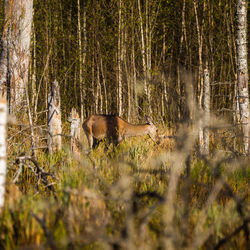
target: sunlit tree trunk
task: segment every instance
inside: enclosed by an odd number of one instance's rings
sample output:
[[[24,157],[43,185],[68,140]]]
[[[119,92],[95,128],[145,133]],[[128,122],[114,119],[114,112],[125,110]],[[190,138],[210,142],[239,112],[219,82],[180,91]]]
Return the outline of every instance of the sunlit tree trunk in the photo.
[[[82,50],[82,45],[81,24],[81,15],[80,0],[77,0],[77,8],[78,26],[78,38],[79,62],[79,75],[80,93],[80,117],[82,123],[83,121],[83,67]]]
[[[36,55],[36,36],[35,32],[34,21],[32,26],[33,44],[33,56],[32,63],[30,69],[31,67],[31,85],[32,93],[31,104],[32,112],[34,112],[35,102],[37,93],[36,86],[36,77],[37,69],[36,64],[37,60]]]
[[[79,72],[80,92],[80,116],[81,122],[83,122],[84,116],[84,106],[85,90],[84,88],[85,86],[83,74],[84,70],[83,71],[86,61],[86,57],[87,41],[87,37],[86,18],[86,9],[87,8],[83,7],[83,15],[82,17],[83,21],[83,25],[81,25],[81,11],[80,0],[78,0],[77,3],[78,23],[78,37],[79,57]],[[83,40],[82,37],[82,29],[83,31]]]
[[[75,154],[79,155],[78,142],[80,139],[80,124],[81,124],[80,120],[79,115],[76,110],[75,108],[72,108],[70,115],[67,120],[69,123],[70,121],[70,149],[73,154]]]
[[[247,52],[247,0],[237,0],[237,14],[236,12],[237,20],[237,37],[236,41],[237,49],[237,78],[238,92],[239,100],[240,118],[240,122],[242,126],[243,136],[244,150],[245,154],[249,154],[249,110],[248,75]]]
[[[3,96],[7,96],[9,107],[9,112],[13,111],[22,104],[25,91],[25,86],[28,81],[28,76],[30,56],[31,27],[32,21],[33,0],[15,0],[11,1],[7,0],[5,2],[5,25],[2,44],[3,48],[0,59],[0,87]]]
[[[7,113],[7,106],[5,98],[4,99],[0,98],[0,207],[1,209],[4,205],[5,185],[6,173],[7,169],[6,164],[6,156],[7,158],[6,151],[6,133]]]
[[[165,66],[166,60],[165,62],[166,52],[166,36],[165,31],[166,33],[165,24],[163,24],[163,36],[162,53],[162,65],[161,76],[163,92],[162,93],[162,114],[164,118],[166,115],[167,109],[164,108],[167,107],[168,100],[167,91],[167,85],[165,71]]]
[[[108,106],[107,93],[106,82],[106,78],[104,70],[103,61],[101,51],[100,45],[98,40],[97,42],[99,57],[100,68],[102,79],[103,84],[104,98],[104,106],[105,114],[107,114],[108,110]]]
[[[134,5],[132,8],[132,29],[131,52],[131,63],[132,68],[131,72],[132,76],[131,77],[133,85],[132,90],[133,88],[133,101],[134,99],[133,106],[133,115],[137,117],[138,115],[138,106],[137,89],[137,76],[136,72],[135,55],[135,30],[134,13]]]
[[[60,90],[58,82],[55,80],[51,86],[51,90],[48,95],[48,127],[49,133],[48,142],[48,146],[50,154],[51,154],[56,151],[60,151],[62,147],[61,136],[62,132],[61,111],[61,105]]]
[[[209,72],[206,68],[204,71],[203,79],[204,77],[204,83],[203,100],[204,118],[204,130],[203,128],[204,141],[202,153],[205,155],[208,155],[209,153],[209,128],[208,128],[210,116],[210,79]]]
[[[123,44],[122,37],[122,24],[122,0],[119,0],[119,5],[118,9],[119,15],[118,34],[118,52],[117,56],[118,66],[118,115],[121,116],[122,116],[122,111],[123,105],[122,107],[123,102],[122,97],[122,66],[123,54],[122,48]]]
[[[145,32],[144,28],[143,23],[142,13],[140,0],[138,0],[138,4],[139,20],[140,26],[141,44],[142,64],[143,74],[143,79],[145,96],[146,96],[149,115],[151,115],[150,95],[149,93],[148,82],[148,77],[146,52]],[[146,33],[147,34],[148,30]]]
[[[180,40],[179,51],[177,61],[177,89],[179,97],[178,104],[178,117],[180,120],[181,116],[181,112],[182,102],[181,103],[182,95],[180,73],[180,59],[182,51],[182,47],[184,38],[185,26],[185,16],[186,0],[183,0],[182,17],[182,22],[181,26],[182,28]]]
[[[195,0],[193,1],[194,7],[195,17],[196,21],[196,25],[198,40],[198,52],[199,60],[198,79],[198,99],[199,107],[203,106],[202,105],[203,86],[202,70],[203,66],[202,56],[203,46],[203,27],[204,17],[201,21],[201,23],[200,23],[198,15],[198,10],[197,1]],[[205,7],[205,0],[204,2],[204,9]]]

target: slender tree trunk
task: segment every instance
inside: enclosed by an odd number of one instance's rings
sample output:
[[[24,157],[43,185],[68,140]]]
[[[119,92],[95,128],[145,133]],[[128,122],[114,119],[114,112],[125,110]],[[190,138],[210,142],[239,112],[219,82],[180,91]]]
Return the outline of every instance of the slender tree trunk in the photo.
[[[75,108],[72,108],[70,115],[67,120],[70,122],[70,130],[71,140],[70,148],[72,153],[77,155],[79,154],[78,143],[79,139],[80,141],[80,124],[81,124],[80,120],[79,115],[76,110]]]
[[[183,42],[184,38],[185,24],[185,14],[186,0],[183,0],[182,17],[182,30],[180,40],[180,44],[177,62],[177,90],[179,98],[178,99],[178,117],[180,120],[181,116],[181,109],[182,105],[181,101],[182,97],[180,73],[180,60],[182,49]]]
[[[32,96],[31,100],[31,104],[32,112],[34,112],[36,96],[38,94],[36,88],[36,75],[37,69],[36,64],[37,60],[36,55],[36,36],[35,32],[34,21],[32,26],[33,42],[33,65],[31,72],[32,72],[31,79]],[[36,116],[36,114],[33,113],[34,116]]]
[[[35,136],[33,124],[33,120],[32,116],[30,103],[29,98],[28,87],[26,84],[26,95],[27,109],[29,122],[31,133],[31,151],[33,156],[36,156],[36,148],[35,150],[36,145],[35,140]]]
[[[249,124],[249,104],[248,75],[247,52],[247,0],[237,0],[237,14],[236,12],[237,18],[237,37],[236,41],[237,49],[237,79],[238,91],[239,101],[240,117],[240,121],[242,128],[243,133],[244,153],[247,154],[249,153],[249,131],[250,133]]]
[[[142,62],[143,74],[144,90],[147,101],[147,103],[149,115],[151,115],[151,113],[150,98],[148,88],[148,81],[147,76],[148,78],[147,72],[147,68],[146,53],[145,36],[144,32],[145,33],[143,25],[143,22],[142,13],[140,0],[138,0],[138,6],[139,16],[140,28],[141,42],[141,46]]]
[[[6,133],[7,113],[7,105],[5,97],[4,99],[0,99],[0,207],[1,209],[4,205],[5,185],[6,174],[7,170],[6,161],[7,156],[6,151]]]
[[[132,68],[131,72],[132,74],[131,78],[133,83],[133,115],[134,117],[138,117],[138,106],[137,89],[137,76],[136,72],[135,55],[135,32],[134,15],[134,5],[132,8],[132,18],[133,22],[132,29],[132,38],[131,43],[132,41],[131,50],[131,63]]]
[[[203,36],[202,32],[203,28],[203,24],[204,18],[202,21],[201,27],[200,25],[198,15],[198,8],[196,0],[193,1],[194,6],[194,10],[195,14],[196,24],[198,40],[198,48],[199,62],[198,79],[198,101],[200,109],[202,105],[203,85],[202,71],[203,65],[202,57],[203,45]],[[205,5],[205,0],[204,2],[204,7]]]
[[[209,71],[206,69],[205,68],[203,78],[204,76],[204,85],[203,100],[204,116],[205,114],[204,121],[204,131],[203,129],[204,139],[203,152],[202,152],[204,155],[208,155],[209,153],[209,129],[210,128],[206,127],[209,123],[210,115],[210,82]]]
[[[28,80],[28,76],[30,56],[31,27],[32,21],[33,0],[28,1],[24,0],[5,0],[5,13],[6,25],[4,31],[2,44],[3,48],[2,53],[0,57],[0,87],[3,96],[7,96],[9,107],[9,111],[13,111],[22,104],[25,91],[25,86]]]
[[[86,12],[86,8],[84,5],[83,10],[83,54],[82,61],[83,69],[85,68],[87,53],[87,27]],[[85,87],[86,83],[85,78],[83,78],[82,87],[82,100],[84,103],[84,100],[86,96],[86,92]],[[80,116],[81,121],[83,122],[84,114],[83,110],[84,106],[84,104],[82,103],[81,111]],[[85,71],[84,69],[83,74]],[[85,113],[86,115],[86,110]]]
[[[148,99],[148,103],[149,115],[153,114],[152,113],[151,100],[151,91],[150,87],[151,79],[151,71],[152,67],[151,58],[152,34],[152,27],[150,18],[149,13],[149,0],[146,0],[146,22],[145,28],[146,46],[146,77],[147,83]]]
[[[101,52],[99,41],[97,42],[98,48],[99,58],[100,64],[100,68],[102,79],[103,84],[104,96],[105,113],[106,115],[108,112],[108,106],[107,93],[106,82],[106,78],[104,70],[102,57]]]
[[[121,116],[122,116],[122,102],[123,104],[122,95],[122,60],[123,55],[122,54],[122,31],[122,24],[123,26],[122,19],[122,0],[119,0],[119,17],[118,34],[118,52],[117,56],[118,64],[118,115]]]
[[[82,45],[81,24],[81,15],[80,0],[77,0],[77,7],[78,25],[78,41],[79,59],[79,76],[80,94],[80,117],[82,123],[83,121],[83,86],[83,66],[82,49]]]
[[[96,76],[97,86],[97,90],[99,98],[98,101],[99,104],[97,110],[98,108],[98,112],[102,114],[103,112],[103,98],[101,85],[100,78],[100,67],[97,52],[96,55],[96,72],[97,78]]]
[[[167,93],[166,78],[165,72],[166,62],[165,58],[166,56],[166,35],[165,24],[163,24],[163,36],[162,53],[162,68],[161,77],[163,90],[162,97],[162,113],[163,117],[166,117],[167,108],[165,112],[165,107],[167,107],[168,99]]]
[[[51,90],[49,93],[48,98],[48,106],[49,104],[48,113],[48,125],[49,131],[48,146],[50,154],[57,150],[60,151],[62,147],[61,136],[62,131],[61,114],[61,109],[60,90],[59,85],[57,81],[55,80],[52,85]]]

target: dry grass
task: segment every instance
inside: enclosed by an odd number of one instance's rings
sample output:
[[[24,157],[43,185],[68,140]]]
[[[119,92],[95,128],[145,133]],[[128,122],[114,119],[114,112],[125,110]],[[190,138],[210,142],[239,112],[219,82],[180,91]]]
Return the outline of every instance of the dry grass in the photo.
[[[204,249],[218,248],[223,249],[247,249],[249,242],[248,234],[249,216],[249,195],[248,191],[249,169],[248,159],[236,155],[230,151],[230,147],[226,148],[231,142],[224,143],[224,139],[212,134],[211,153],[210,157],[199,156],[197,149],[197,131],[195,126],[180,126],[179,130],[175,131],[160,127],[160,133],[168,136],[175,135],[175,138],[163,138],[158,145],[147,138],[132,138],[122,143],[113,151],[112,146],[105,152],[105,143],[101,143],[99,147],[89,155],[83,153],[79,156],[71,156],[68,149],[69,142],[65,139],[65,147],[63,151],[50,156],[41,149],[37,151],[37,160],[45,172],[52,172],[55,176],[46,176],[48,183],[52,183],[53,189],[50,189],[39,180],[32,171],[33,163],[29,161],[23,161],[23,169],[17,182],[13,184],[14,177],[20,165],[14,164],[15,158],[23,152],[29,152],[29,143],[19,143],[25,141],[22,135],[13,137],[9,144],[9,168],[5,206],[1,214],[0,227],[0,248],[7,249],[131,249]],[[87,147],[86,137],[83,137],[83,147]],[[11,130],[10,137],[18,131]]]

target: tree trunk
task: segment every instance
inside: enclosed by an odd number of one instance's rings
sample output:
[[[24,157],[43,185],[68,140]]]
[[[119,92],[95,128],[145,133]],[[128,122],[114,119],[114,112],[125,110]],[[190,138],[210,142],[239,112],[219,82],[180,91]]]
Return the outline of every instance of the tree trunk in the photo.
[[[180,121],[181,117],[181,113],[182,101],[181,103],[182,97],[181,85],[180,72],[180,59],[182,51],[182,47],[184,38],[185,24],[185,16],[186,0],[183,0],[182,17],[182,28],[180,40],[180,44],[178,56],[177,61],[177,84],[178,102],[178,118]]]
[[[79,76],[80,94],[80,106],[81,122],[83,122],[83,76],[82,53],[82,42],[81,29],[81,25],[80,4],[80,0],[77,0],[77,8],[78,26],[78,41],[79,59]]]
[[[202,56],[203,46],[203,36],[202,32],[203,28],[203,24],[204,18],[201,22],[201,27],[200,25],[198,15],[198,8],[196,0],[194,0],[193,5],[194,3],[194,9],[196,21],[197,34],[198,38],[198,49],[199,61],[198,80],[198,101],[200,109],[202,105],[203,86],[202,70],[203,66]],[[204,7],[205,5],[205,0],[204,2]]]
[[[143,72],[143,79],[145,96],[146,96],[149,115],[151,115],[150,97],[149,95],[148,86],[148,82],[147,75],[148,77],[147,70],[146,52],[146,50],[145,39],[143,23],[142,13],[140,0],[138,0],[138,4],[139,18],[140,26],[141,44],[142,64]]]
[[[60,90],[58,82],[55,80],[51,86],[51,90],[48,95],[48,125],[49,131],[48,146],[50,154],[57,150],[60,151],[62,147],[61,136],[62,131],[61,118],[61,110],[60,106],[61,106],[60,94]]]
[[[204,141],[202,153],[204,155],[208,155],[209,153],[209,129],[210,128],[206,127],[209,123],[210,115],[210,82],[209,71],[206,69],[205,68],[203,78],[204,76],[204,82],[203,101],[204,116],[203,133],[203,139]]]
[[[100,44],[98,40],[97,42],[98,58],[99,59],[98,63],[100,64],[100,72],[102,79],[104,95],[104,111],[105,109],[104,113],[107,114],[108,112],[108,108],[107,91],[106,82],[106,78],[104,70],[103,61],[101,51]]]
[[[249,153],[249,114],[249,104],[248,81],[248,75],[247,52],[247,0],[237,0],[237,14],[236,12],[237,18],[237,37],[236,41],[237,49],[237,79],[238,91],[239,101],[240,117],[240,121],[242,128],[243,133],[244,153],[247,154]]]
[[[32,20],[33,0],[15,0],[11,1],[9,0],[5,2],[5,13],[6,25],[4,29],[3,40],[2,44],[3,48],[0,59],[0,88],[3,96],[7,96],[9,108],[9,112],[15,111],[19,107],[21,106],[25,92],[25,86],[28,81],[28,76],[30,56],[30,51],[31,29]]]
[[[131,44],[132,42],[131,49],[131,68],[132,66],[131,75],[132,73],[131,77],[133,84],[133,108],[133,118],[138,117],[138,106],[137,89],[137,77],[136,72],[135,55],[135,31],[134,14],[134,7],[132,7],[132,18],[133,22],[132,27],[132,37]]]
[[[117,56],[118,64],[118,115],[121,116],[122,116],[122,62],[123,58],[122,51],[122,31],[122,0],[119,0],[119,17],[118,34],[118,52]]]
[[[80,120],[79,115],[74,107],[72,110],[69,117],[68,118],[68,122],[70,122],[70,126],[71,144],[70,149],[73,154],[79,154],[78,143],[78,142],[80,138]]]
[[[1,209],[4,205],[5,186],[6,172],[7,171],[6,160],[7,155],[6,154],[6,133],[7,113],[7,107],[6,100],[4,99],[0,99],[0,207]]]

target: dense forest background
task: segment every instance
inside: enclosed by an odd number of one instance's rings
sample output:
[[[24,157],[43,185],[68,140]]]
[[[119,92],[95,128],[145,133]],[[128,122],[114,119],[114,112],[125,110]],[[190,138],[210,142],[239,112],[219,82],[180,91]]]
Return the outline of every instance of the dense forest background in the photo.
[[[203,83],[202,73],[205,68],[209,69],[211,81],[211,108],[215,113],[233,119],[233,105],[235,98],[236,74],[236,23],[235,19],[236,7],[236,1],[230,0],[209,0],[195,1],[191,0],[177,1],[137,1],[133,0],[105,1],[50,0],[52,1],[34,1],[34,12],[32,30],[32,60],[30,66],[29,91],[33,114],[43,112],[37,119],[44,120],[47,107],[47,92],[55,78],[60,83],[63,117],[64,121],[72,107],[76,107],[83,119],[94,113],[118,114],[126,119],[136,121],[150,113],[157,122],[163,121],[170,125],[183,120],[188,115],[185,91],[186,73],[191,74],[192,80],[187,83],[193,85],[197,103],[201,103]],[[1,1],[0,26],[4,23],[3,11],[4,1]],[[250,22],[248,17],[248,27]]]

